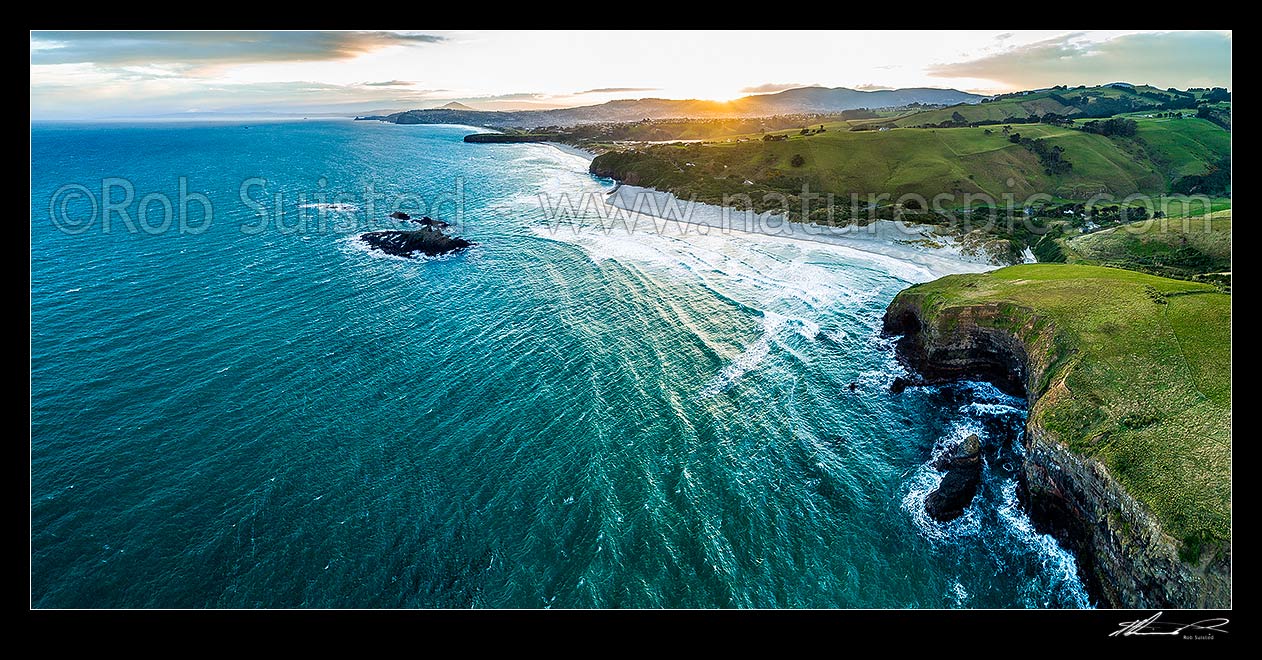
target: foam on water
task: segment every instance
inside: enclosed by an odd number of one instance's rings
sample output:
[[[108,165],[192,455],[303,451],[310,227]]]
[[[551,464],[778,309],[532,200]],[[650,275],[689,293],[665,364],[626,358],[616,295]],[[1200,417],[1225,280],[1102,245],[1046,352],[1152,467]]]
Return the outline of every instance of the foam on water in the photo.
[[[1023,403],[977,387],[955,397],[949,387],[887,392],[900,368],[880,330],[883,308],[907,283],[973,264],[909,246],[845,245],[688,225],[683,233],[645,216],[635,232],[552,226],[539,206],[539,192],[604,195],[614,184],[589,176],[585,158],[543,145],[463,144],[461,127],[313,121],[257,125],[32,127],[31,590],[37,607],[1006,607],[1074,604],[1072,568],[1003,501],[1020,446],[987,457],[986,488],[952,534],[915,517],[922,507],[903,501],[937,483],[924,462],[965,430],[1020,419]],[[307,199],[323,178],[330,194],[373,183],[381,194],[441,198],[457,175],[466,183],[464,235],[480,247],[459,256],[407,260],[370,250],[354,234],[238,232],[239,181],[262,172],[285,199]],[[142,191],[171,187],[196,162],[190,184],[215,202],[216,225],[200,235],[62,234],[47,222],[48,198],[66,181],[88,181],[104,172],[128,177]]]
[[[936,440],[926,461],[915,468],[907,480],[901,507],[922,535],[936,546],[959,548],[963,543],[980,542],[1001,569],[1010,561],[1015,547],[1037,559],[1044,588],[1027,590],[1025,605],[1031,607],[1092,607],[1079,575],[1075,558],[1050,535],[1038,532],[1018,499],[1018,480],[1013,472],[1024,451],[1020,438],[1002,447],[994,446],[1001,441],[989,433],[985,420],[992,418],[1024,421],[1025,401],[1003,393],[989,383],[967,382],[952,387],[971,399],[959,407],[947,433]],[[941,483],[944,473],[934,468],[934,463],[948,454],[971,434],[977,434],[983,443],[982,482],[974,499],[959,518],[943,523],[930,518],[925,508],[925,500]],[[994,469],[989,455],[1010,453],[1012,459],[1003,461],[1002,471]]]
[[[353,203],[337,202],[335,203],[307,203],[299,204],[297,208],[310,209],[315,209],[334,212],[356,212],[360,210],[359,206]]]

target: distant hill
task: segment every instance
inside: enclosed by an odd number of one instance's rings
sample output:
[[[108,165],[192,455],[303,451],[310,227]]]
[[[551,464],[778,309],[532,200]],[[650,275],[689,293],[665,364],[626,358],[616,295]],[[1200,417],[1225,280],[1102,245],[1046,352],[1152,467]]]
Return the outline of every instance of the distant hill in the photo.
[[[924,105],[941,105],[972,104],[980,102],[985,97],[952,89],[922,88],[912,88],[870,91],[863,91],[846,88],[805,87],[787,90],[779,93],[744,97],[733,102],[749,112],[751,116],[821,112],[836,112],[844,110],[863,108],[875,109],[906,106],[917,103]]]
[[[436,108],[435,109],[451,110],[470,111],[478,111],[471,107],[456,101],[453,101]]]
[[[1122,82],[1096,87],[1060,87],[1040,90],[1011,93],[989,98],[979,103],[971,103],[908,115],[889,122],[890,126],[909,127],[941,125],[952,120],[957,113],[967,123],[985,122],[998,122],[1044,115],[1050,113],[1070,117],[1107,117],[1129,112],[1168,111],[1196,113],[1198,102],[1206,93],[1157,88],[1145,85],[1126,87]]]
[[[747,96],[728,102],[650,98],[631,100],[616,100],[597,105],[547,110],[501,111],[477,111],[457,103],[433,109],[413,110],[388,115],[383,120],[401,124],[423,124],[448,123],[526,128],[545,126],[570,126],[587,123],[640,121],[644,119],[689,118],[732,118],[840,112],[853,109],[900,107],[912,104],[936,105],[970,104],[979,102],[985,97],[952,89],[918,88],[866,91],[843,88],[806,87],[792,89],[773,94]]]

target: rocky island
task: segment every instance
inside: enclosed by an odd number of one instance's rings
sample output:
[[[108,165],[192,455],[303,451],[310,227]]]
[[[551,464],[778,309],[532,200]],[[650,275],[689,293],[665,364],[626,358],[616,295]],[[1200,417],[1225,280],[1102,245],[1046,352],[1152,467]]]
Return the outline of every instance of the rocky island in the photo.
[[[1020,468],[1022,500],[1034,523],[1075,553],[1084,583],[1100,605],[1133,608],[1223,608],[1231,606],[1231,458],[1230,297],[1209,285],[1096,266],[1036,264],[1009,267],[983,274],[953,275],[905,289],[889,306],[884,317],[884,333],[897,337],[896,356],[925,383],[979,378],[1027,399],[1029,412],[1023,439],[1024,463]],[[967,458],[968,447],[960,447],[945,466],[953,486],[928,507],[937,519],[947,518],[968,491],[967,461],[957,468],[957,458]]]
[[[370,248],[394,256],[413,258],[419,254],[427,256],[434,256],[461,250],[470,247],[474,243],[459,237],[449,236],[440,229],[438,221],[433,221],[420,229],[414,230],[387,230],[364,233],[360,237]],[[447,223],[440,223],[444,228]]]

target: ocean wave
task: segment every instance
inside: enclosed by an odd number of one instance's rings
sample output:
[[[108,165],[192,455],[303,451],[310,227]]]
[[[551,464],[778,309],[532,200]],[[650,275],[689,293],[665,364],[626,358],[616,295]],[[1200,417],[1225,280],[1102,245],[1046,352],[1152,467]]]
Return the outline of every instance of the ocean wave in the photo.
[[[787,318],[773,314],[764,315],[763,332],[756,340],[722,368],[699,392],[698,396],[702,398],[714,396],[728,389],[747,373],[761,365],[770,352],[772,339],[788,322]]]
[[[946,456],[957,446],[972,434],[976,434],[985,441],[986,431],[979,421],[969,418],[954,421],[949,432],[936,440],[930,451],[930,458],[915,468],[905,484],[906,492],[902,501],[902,506],[914,525],[922,535],[933,543],[938,544],[976,536],[982,531],[982,517],[979,511],[981,504],[981,491],[965,509],[962,515],[950,521],[943,522],[936,520],[929,515],[925,505],[928,496],[940,486],[945,474],[934,467],[935,462]],[[983,457],[983,483],[987,476],[987,466]]]
[[[1093,607],[1079,577],[1076,558],[1049,534],[1039,533],[1034,527],[1033,523],[1019,503],[1016,480],[1009,480],[1002,486],[1002,497],[997,510],[1008,536],[1036,554],[1053,591],[1072,607],[1083,608]]]
[[[355,212],[360,210],[359,206],[352,203],[342,203],[311,203],[299,204],[297,208],[307,208],[333,212]]]
[[[901,504],[915,529],[935,547],[981,544],[1000,571],[1007,571],[1010,563],[1034,561],[1039,568],[1037,578],[1025,588],[1024,605],[1034,607],[1064,606],[1083,608],[1092,606],[1079,576],[1075,557],[1050,535],[1039,533],[1019,501],[1014,462],[1024,453],[1020,442],[1001,448],[1002,469],[992,469],[987,455],[996,450],[986,422],[1018,415],[1011,423],[1024,424],[1025,401],[1003,393],[989,384],[969,382],[952,386],[977,399],[961,405],[947,432],[935,441],[926,460],[915,468],[906,480]],[[975,497],[959,518],[943,523],[930,518],[925,508],[925,500],[940,484],[945,474],[933,467],[935,463],[971,434],[977,434],[987,449],[983,455],[981,484]],[[953,586],[947,600],[957,606],[966,606],[968,597],[959,597]],[[963,590],[963,585],[957,582],[955,586]]]

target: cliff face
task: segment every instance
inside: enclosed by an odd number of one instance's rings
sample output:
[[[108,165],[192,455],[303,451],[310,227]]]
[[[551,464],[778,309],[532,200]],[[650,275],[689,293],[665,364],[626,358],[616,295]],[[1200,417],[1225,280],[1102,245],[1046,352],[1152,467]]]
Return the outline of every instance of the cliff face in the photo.
[[[1122,487],[1099,461],[1072,450],[1067,442],[1045,428],[1040,419],[1064,388],[1063,370],[1072,367],[1074,347],[1060,338],[1054,324],[1031,309],[1004,303],[935,307],[922,296],[904,291],[889,307],[883,320],[886,335],[902,335],[895,345],[900,362],[929,382],[944,382],[965,378],[989,381],[1010,393],[1027,396],[1030,412],[1024,439],[1023,500],[1034,523],[1076,554],[1084,583],[1100,605],[1130,608],[1225,608],[1231,605],[1230,549],[1189,561],[1180,556],[1180,542],[1165,532],[1156,517]]]

